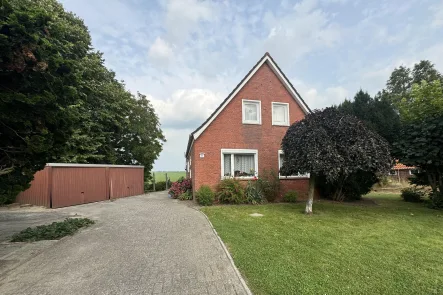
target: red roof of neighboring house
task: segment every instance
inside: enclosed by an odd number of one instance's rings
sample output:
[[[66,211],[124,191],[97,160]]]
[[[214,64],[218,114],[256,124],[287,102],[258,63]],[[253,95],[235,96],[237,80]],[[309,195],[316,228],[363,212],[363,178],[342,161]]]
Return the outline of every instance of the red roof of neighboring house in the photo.
[[[408,170],[415,169],[415,167],[411,166],[407,166],[401,163],[397,162],[396,163],[395,165],[394,165],[392,169],[395,170]]]

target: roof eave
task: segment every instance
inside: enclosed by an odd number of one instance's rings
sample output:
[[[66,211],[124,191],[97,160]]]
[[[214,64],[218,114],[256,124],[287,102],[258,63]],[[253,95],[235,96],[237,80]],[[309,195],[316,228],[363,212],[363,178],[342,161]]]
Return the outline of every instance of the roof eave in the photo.
[[[185,155],[185,158],[188,159],[191,149],[192,146],[194,141],[194,136],[192,132],[189,136],[188,143]]]

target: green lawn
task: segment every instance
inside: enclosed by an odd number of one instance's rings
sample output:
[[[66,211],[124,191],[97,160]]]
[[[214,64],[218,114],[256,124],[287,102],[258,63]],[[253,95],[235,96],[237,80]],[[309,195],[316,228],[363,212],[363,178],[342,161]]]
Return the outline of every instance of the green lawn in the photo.
[[[429,209],[420,204],[407,203],[400,200],[400,195],[373,193],[369,195],[377,204],[365,201],[366,206],[334,203],[323,201],[314,203],[314,216],[303,215],[304,203],[286,204],[223,206],[206,207],[202,210],[208,216],[232,255],[237,266],[246,279],[254,294],[443,294],[443,212]],[[264,217],[250,217],[249,213],[262,213]]]
[[[155,176],[156,182],[162,181],[166,181],[165,175],[167,172],[168,178],[173,182],[177,181],[180,177],[186,177],[186,172],[184,171],[156,171],[151,173],[155,173]]]

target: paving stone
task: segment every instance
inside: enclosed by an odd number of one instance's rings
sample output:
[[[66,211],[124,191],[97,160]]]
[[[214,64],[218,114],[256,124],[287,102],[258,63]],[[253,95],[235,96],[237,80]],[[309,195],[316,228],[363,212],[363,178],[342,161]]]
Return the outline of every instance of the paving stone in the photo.
[[[0,278],[0,294],[61,294],[65,295],[76,294],[235,294],[243,295],[247,293],[212,229],[203,214],[181,202],[175,202],[167,197],[166,193],[155,193],[146,195],[119,199],[113,202],[103,202],[51,210],[54,217],[67,216],[77,214],[96,220],[96,224],[72,236],[47,246],[40,254],[30,259]]]

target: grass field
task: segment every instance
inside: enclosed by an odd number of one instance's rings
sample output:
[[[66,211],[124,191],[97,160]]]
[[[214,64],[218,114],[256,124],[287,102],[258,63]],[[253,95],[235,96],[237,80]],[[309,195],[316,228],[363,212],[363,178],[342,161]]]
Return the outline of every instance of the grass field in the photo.
[[[178,181],[177,180],[181,177],[186,177],[186,172],[184,171],[156,171],[151,173],[155,174],[155,178],[156,182],[162,181],[166,181],[166,172],[168,176],[172,182]]]
[[[208,216],[232,255],[237,266],[246,279],[254,294],[443,294],[443,212],[429,209],[423,205],[403,202],[397,194],[386,194],[374,193],[367,196],[375,202],[361,202],[366,205],[333,203],[326,201],[314,202],[314,216],[303,215],[304,203],[207,207],[202,210]],[[264,217],[250,217],[250,213],[262,213]]]

